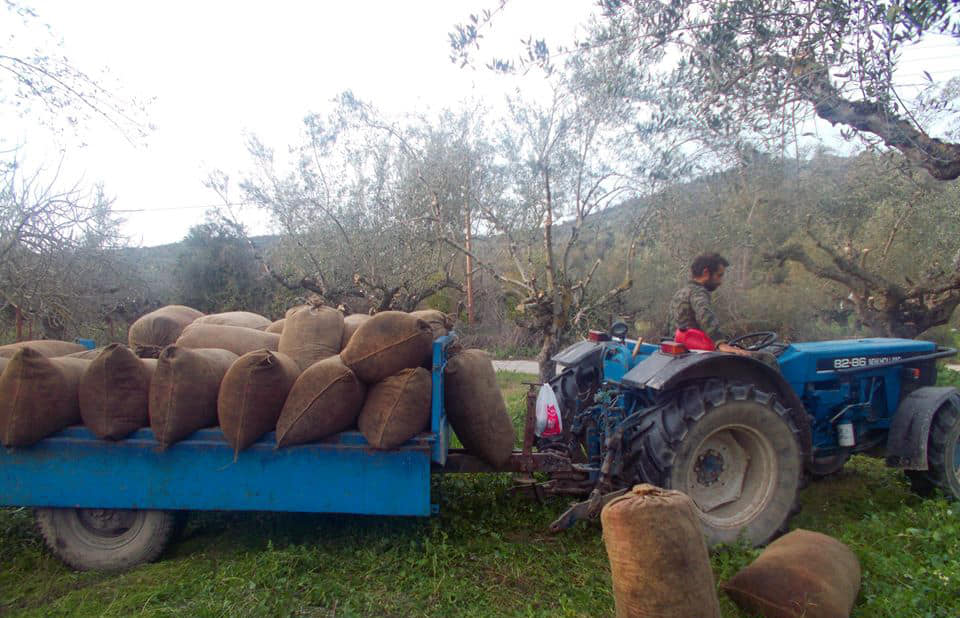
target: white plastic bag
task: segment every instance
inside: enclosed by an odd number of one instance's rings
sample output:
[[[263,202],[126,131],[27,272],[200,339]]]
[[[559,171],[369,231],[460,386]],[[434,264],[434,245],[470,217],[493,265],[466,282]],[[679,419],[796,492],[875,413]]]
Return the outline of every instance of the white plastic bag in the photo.
[[[558,403],[553,389],[547,384],[543,384],[540,388],[536,402],[536,419],[535,434],[538,436],[552,436],[562,433],[562,419]]]

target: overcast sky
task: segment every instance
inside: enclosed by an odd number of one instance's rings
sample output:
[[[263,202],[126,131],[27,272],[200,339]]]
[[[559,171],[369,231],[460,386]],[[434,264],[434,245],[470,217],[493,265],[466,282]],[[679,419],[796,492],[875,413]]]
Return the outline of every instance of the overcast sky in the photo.
[[[457,2],[440,0],[341,2],[108,2],[45,1],[33,3],[40,19],[64,40],[62,51],[77,66],[94,76],[102,67],[110,70],[106,84],[120,84],[124,94],[154,101],[148,106],[149,121],[157,128],[136,148],[114,129],[94,123],[82,129],[83,149],[68,135],[51,144],[50,130],[29,122],[6,123],[4,138],[22,145],[27,163],[35,165],[55,159],[58,146],[66,147],[64,176],[82,177],[85,183],[103,181],[118,211],[124,211],[125,229],[133,244],[154,245],[181,240],[190,226],[203,221],[206,207],[218,199],[201,182],[214,167],[233,173],[246,165],[245,138],[254,133],[279,151],[297,141],[305,114],[330,109],[330,100],[345,89],[389,112],[439,110],[474,95],[497,102],[516,84],[536,91],[536,77],[511,81],[481,69],[461,69],[449,61],[448,34],[455,24],[494,2]],[[516,54],[520,40],[531,34],[569,41],[591,11],[592,2],[525,0],[512,4],[497,23],[483,55],[499,47],[507,54]],[[255,233],[267,231],[251,217]]]
[[[3,140],[22,145],[27,162],[36,165],[56,160],[59,147],[65,148],[65,175],[89,183],[102,181],[127,221],[123,229],[135,245],[155,245],[181,240],[190,226],[203,221],[206,207],[218,201],[201,183],[215,167],[234,174],[246,165],[245,137],[253,133],[278,151],[297,141],[304,115],[329,110],[332,97],[347,89],[384,110],[395,112],[438,110],[472,96],[496,103],[514,86],[535,93],[544,91],[536,75],[510,80],[482,69],[460,69],[449,61],[448,32],[471,13],[496,4],[491,0],[443,0],[340,2],[144,2],[47,0],[33,4],[39,16],[63,41],[62,51],[77,66],[94,76],[104,67],[111,73],[105,84],[118,84],[124,94],[150,100],[148,121],[157,127],[144,142],[134,147],[114,129],[94,123],[81,130],[82,149],[70,135],[52,143],[49,130],[27,121],[4,122]],[[510,3],[485,42],[480,58],[516,55],[520,40],[530,35],[552,41],[571,41],[595,4],[582,0],[517,0]],[[910,54],[897,78],[902,83],[920,82],[923,68],[942,78],[958,74],[957,44],[942,39]],[[264,222],[250,217],[253,233],[268,232]]]

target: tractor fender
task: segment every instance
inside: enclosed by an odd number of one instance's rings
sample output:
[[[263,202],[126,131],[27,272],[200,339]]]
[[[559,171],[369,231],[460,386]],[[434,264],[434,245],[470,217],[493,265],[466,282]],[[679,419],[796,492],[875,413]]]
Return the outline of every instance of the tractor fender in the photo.
[[[937,387],[929,386],[916,389],[901,401],[893,417],[888,437],[886,460],[887,466],[909,470],[928,470],[927,448],[929,435],[936,411],[948,401],[960,411],[960,395],[954,387]]]
[[[762,362],[749,357],[720,352],[691,353],[675,356],[656,352],[629,371],[622,380],[623,384],[638,388],[650,388],[663,392],[672,390],[683,383],[698,379],[715,378],[752,383],[759,389],[776,395],[778,399],[788,410],[791,418],[799,430],[800,447],[805,461],[810,458],[812,450],[812,436],[809,418],[800,399],[780,373]]]

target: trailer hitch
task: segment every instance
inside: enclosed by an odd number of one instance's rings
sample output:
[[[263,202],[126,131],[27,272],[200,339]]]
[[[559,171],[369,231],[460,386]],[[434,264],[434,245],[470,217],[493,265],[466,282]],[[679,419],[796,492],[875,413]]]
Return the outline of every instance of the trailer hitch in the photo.
[[[626,494],[631,488],[625,488],[602,495],[599,490],[595,489],[587,500],[573,505],[551,524],[549,529],[551,533],[558,533],[571,527],[580,520],[596,518],[606,504],[617,498]]]

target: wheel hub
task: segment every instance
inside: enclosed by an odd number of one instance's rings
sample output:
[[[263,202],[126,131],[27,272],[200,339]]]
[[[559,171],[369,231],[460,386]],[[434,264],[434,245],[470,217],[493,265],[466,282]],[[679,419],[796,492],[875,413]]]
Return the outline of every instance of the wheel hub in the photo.
[[[712,449],[707,449],[698,457],[695,466],[695,470],[698,483],[705,486],[713,485],[720,477],[724,469],[724,461],[721,453]]]
[[[82,527],[92,534],[103,537],[113,537],[121,535],[130,530],[136,517],[136,513],[132,511],[115,509],[78,509],[77,517]]]
[[[693,461],[693,468],[686,491],[702,511],[708,512],[737,500],[741,497],[744,483],[750,463],[750,454],[738,443],[731,430],[722,430],[712,434],[701,444]]]

